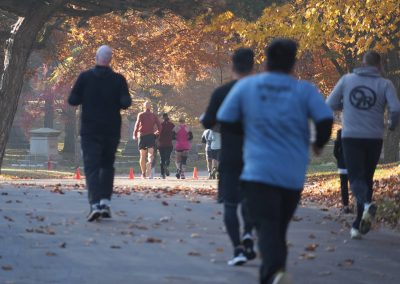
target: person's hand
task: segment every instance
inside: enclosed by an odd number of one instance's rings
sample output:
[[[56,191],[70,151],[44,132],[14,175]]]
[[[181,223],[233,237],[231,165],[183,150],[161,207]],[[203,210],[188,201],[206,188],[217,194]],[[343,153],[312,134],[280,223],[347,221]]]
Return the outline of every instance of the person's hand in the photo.
[[[138,138],[134,135],[132,136],[133,140],[136,140]]]
[[[322,154],[323,148],[319,147],[314,143],[312,146],[313,151],[316,156],[320,156]]]

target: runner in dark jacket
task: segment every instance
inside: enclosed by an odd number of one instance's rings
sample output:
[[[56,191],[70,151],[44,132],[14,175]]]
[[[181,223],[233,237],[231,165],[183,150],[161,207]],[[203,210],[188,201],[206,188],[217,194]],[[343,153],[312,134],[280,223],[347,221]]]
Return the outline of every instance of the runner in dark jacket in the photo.
[[[121,132],[121,119],[120,110],[128,108],[131,104],[131,98],[128,89],[127,82],[123,76],[113,71],[110,67],[112,56],[112,51],[110,47],[106,46],[102,46],[97,50],[96,57],[96,66],[93,68],[81,73],[73,87],[68,101],[70,105],[75,106],[82,105],[81,120],[81,140],[83,155],[84,169],[86,177],[90,207],[90,212],[88,216],[88,221],[92,221],[100,217],[111,218],[110,203],[113,187],[115,154],[118,146]]]
[[[159,137],[158,143],[158,147],[160,155],[160,161],[161,175],[164,180],[166,178],[165,177],[170,175],[169,168],[170,162],[170,158],[173,148],[172,139],[173,141],[173,130],[175,126],[170,120],[167,113],[163,113],[163,120],[164,120],[161,125],[161,131]]]

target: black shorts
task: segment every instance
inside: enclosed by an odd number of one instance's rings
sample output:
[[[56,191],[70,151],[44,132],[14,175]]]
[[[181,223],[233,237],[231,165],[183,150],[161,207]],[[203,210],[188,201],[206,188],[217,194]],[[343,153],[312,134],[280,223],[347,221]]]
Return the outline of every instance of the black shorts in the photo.
[[[150,148],[154,148],[155,146],[156,137],[154,134],[150,134],[148,135],[140,136],[138,140],[138,146],[139,150],[146,150]]]
[[[229,172],[220,172],[220,178],[218,184],[218,201],[221,202],[236,204],[240,203],[243,197],[240,188],[240,172],[235,173]]]
[[[220,154],[221,150],[219,149],[217,150],[211,150],[211,158],[218,161],[220,160]]]

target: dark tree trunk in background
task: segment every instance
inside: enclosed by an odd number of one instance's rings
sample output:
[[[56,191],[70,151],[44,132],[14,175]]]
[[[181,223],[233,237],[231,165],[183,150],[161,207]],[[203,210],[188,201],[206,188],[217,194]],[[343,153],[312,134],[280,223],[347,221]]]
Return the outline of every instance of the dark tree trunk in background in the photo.
[[[387,163],[395,162],[399,161],[399,153],[400,131],[400,126],[399,124],[395,131],[387,131],[384,141],[384,162]],[[387,59],[384,63],[386,69],[388,73],[388,78],[392,81],[396,88],[398,97],[400,97],[400,78],[399,74],[400,68],[400,59],[399,55],[400,49],[398,48],[390,51],[387,55]]]
[[[44,25],[49,19],[57,8],[64,3],[64,0],[56,0],[51,4],[47,4],[41,1],[32,1],[31,6],[24,18],[20,17],[13,28],[11,37],[8,41],[4,61],[4,71],[0,83],[0,111],[2,119],[0,121],[0,166],[2,163],[6,145],[18,103],[23,83],[24,74],[26,69],[27,61],[31,52],[33,45],[36,41],[37,36],[42,29]]]
[[[69,107],[68,107],[66,111],[65,119],[65,131],[64,146],[63,153],[69,155],[75,155],[75,145],[77,137],[77,125],[76,112],[75,108]]]
[[[44,121],[44,127],[47,128],[53,128],[54,126],[54,97],[55,96],[51,95],[45,101]]]

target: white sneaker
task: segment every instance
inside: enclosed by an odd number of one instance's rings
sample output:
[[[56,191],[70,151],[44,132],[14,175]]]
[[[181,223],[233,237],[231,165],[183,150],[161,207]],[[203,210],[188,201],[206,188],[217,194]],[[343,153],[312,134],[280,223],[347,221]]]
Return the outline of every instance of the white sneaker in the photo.
[[[230,266],[237,266],[245,264],[247,261],[247,259],[242,253],[234,257],[226,263]]]
[[[350,233],[351,239],[354,239],[359,240],[363,237],[362,236],[359,230],[355,228],[351,228]]]
[[[281,271],[276,274],[272,283],[273,284],[291,284],[293,283],[292,278],[288,273],[284,272]]]
[[[247,258],[246,258],[244,249],[240,246],[234,249],[234,257],[226,263],[230,266],[237,266],[245,264],[247,262]]]

